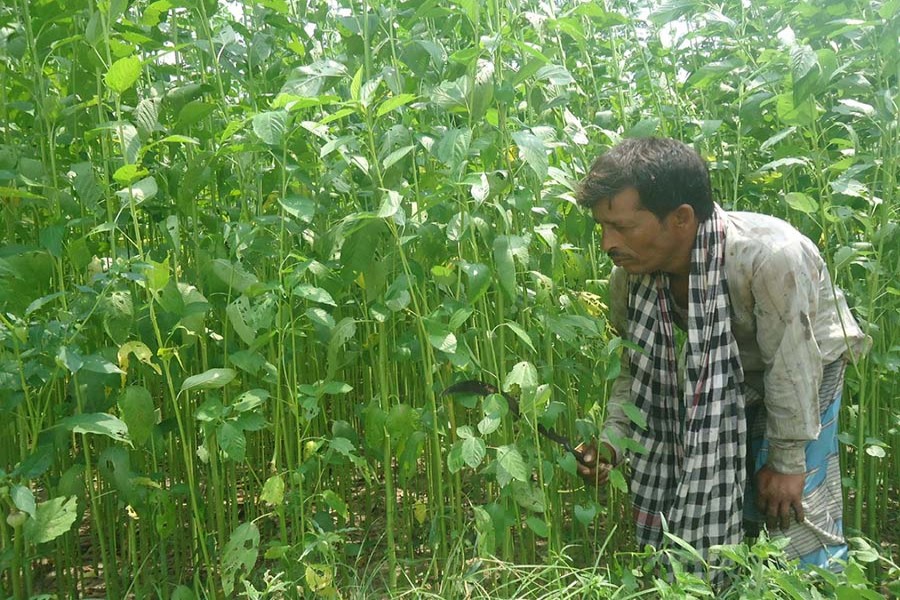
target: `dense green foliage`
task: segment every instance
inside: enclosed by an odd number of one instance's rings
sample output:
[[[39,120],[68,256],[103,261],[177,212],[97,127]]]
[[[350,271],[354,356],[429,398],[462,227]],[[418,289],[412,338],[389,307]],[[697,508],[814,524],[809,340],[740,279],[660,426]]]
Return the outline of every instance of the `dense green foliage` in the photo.
[[[641,573],[644,557],[630,553],[624,475],[614,472],[609,493],[598,498],[575,477],[575,458],[535,434],[538,421],[580,440],[596,435],[609,383],[618,373],[621,341],[607,328],[602,300],[610,264],[597,250],[595,227],[573,203],[577,184],[595,155],[624,136],[668,135],[692,142],[711,162],[716,193],[724,205],[787,218],[816,242],[875,345],[850,368],[841,420],[849,533],[896,543],[900,461],[898,165],[900,161],[900,1],[669,2],[648,8],[623,1],[377,0],[218,2],[214,0],[11,0],[0,7],[0,194],[4,224],[0,258],[0,488],[3,591],[19,598],[55,589],[63,598],[105,589],[110,597],[273,595],[378,595],[411,588],[436,597],[630,597],[648,585],[653,596],[711,595],[708,584],[685,576],[670,585]],[[753,551],[735,549],[738,597],[861,597],[869,579],[897,577],[886,550],[868,546],[856,556],[871,568],[807,576],[763,561],[779,548],[763,540]],[[523,421],[514,422],[501,398],[442,398],[440,390],[462,377],[478,377],[522,392]]]

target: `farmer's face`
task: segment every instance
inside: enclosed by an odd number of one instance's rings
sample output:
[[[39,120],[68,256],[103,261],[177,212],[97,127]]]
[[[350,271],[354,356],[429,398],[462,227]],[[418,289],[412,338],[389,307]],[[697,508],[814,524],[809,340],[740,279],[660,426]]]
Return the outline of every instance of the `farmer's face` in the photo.
[[[686,264],[689,268],[690,250],[693,241],[693,233],[683,228],[684,208],[688,207],[689,215],[693,219],[692,209],[684,204],[661,220],[648,210],[641,206],[639,195],[635,188],[627,188],[608,200],[602,200],[596,203],[592,210],[594,220],[602,227],[602,248],[610,257],[614,263],[630,274],[643,274],[658,271],[680,273]],[[688,244],[687,235],[692,236]]]

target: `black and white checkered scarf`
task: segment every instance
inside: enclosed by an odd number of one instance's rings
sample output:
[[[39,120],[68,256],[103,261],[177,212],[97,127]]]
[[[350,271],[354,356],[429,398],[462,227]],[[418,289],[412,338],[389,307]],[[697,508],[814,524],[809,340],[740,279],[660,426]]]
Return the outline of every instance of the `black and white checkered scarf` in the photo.
[[[692,545],[705,556],[712,545],[738,543],[742,536],[742,506],[746,476],[746,422],[742,389],[743,373],[730,322],[728,286],[724,267],[725,245],[725,214],[716,204],[712,217],[700,224],[692,252],[683,387],[680,391],[677,374],[676,342],[673,333],[673,303],[667,274],[659,273],[631,277],[628,316],[630,339],[646,351],[630,353],[633,401],[647,420],[646,428],[635,427],[635,440],[648,450],[632,457],[633,474],[631,485],[638,543],[663,547],[663,518],[669,531]]]

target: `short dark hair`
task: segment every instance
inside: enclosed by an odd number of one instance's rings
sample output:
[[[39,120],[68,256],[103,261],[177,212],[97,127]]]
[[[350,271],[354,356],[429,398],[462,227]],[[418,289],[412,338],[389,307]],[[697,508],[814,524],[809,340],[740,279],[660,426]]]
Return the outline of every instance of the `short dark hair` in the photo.
[[[679,141],[667,138],[648,137],[627,139],[614,146],[607,152],[596,159],[581,186],[578,196],[578,204],[591,209],[598,201],[608,200],[631,186],[637,190],[642,207],[650,211],[661,220],[679,206],[686,203],[692,206],[699,222],[705,221],[713,212],[713,202],[709,173],[706,162],[694,149]]]

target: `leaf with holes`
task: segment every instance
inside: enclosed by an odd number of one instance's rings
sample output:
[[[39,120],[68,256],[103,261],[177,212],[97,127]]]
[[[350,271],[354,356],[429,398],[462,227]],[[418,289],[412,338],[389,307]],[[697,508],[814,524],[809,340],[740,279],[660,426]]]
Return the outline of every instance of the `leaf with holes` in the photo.
[[[250,574],[258,559],[259,551],[260,533],[255,523],[246,523],[237,527],[232,533],[222,553],[221,565],[222,569],[222,586],[226,596],[231,596],[234,590],[236,576],[242,577]]]

